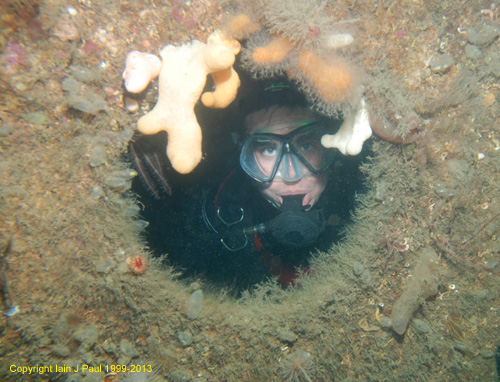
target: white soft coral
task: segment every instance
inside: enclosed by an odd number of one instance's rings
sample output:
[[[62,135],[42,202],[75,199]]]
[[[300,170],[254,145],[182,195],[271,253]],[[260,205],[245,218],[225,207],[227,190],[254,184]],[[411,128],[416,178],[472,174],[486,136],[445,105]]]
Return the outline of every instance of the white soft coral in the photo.
[[[126,90],[132,93],[140,93],[146,88],[150,81],[159,75],[161,67],[161,60],[155,55],[134,50],[127,54],[125,68],[122,74]]]
[[[168,45],[159,52],[162,59],[161,69],[159,75],[159,94],[157,103],[151,111],[139,119],[138,124],[139,131],[145,134],[154,134],[163,130],[168,133],[167,155],[174,169],[180,173],[186,174],[192,171],[202,159],[202,133],[194,112],[194,106],[198,101],[205,85],[207,74],[228,73],[226,76],[213,76],[216,87],[214,92],[209,94],[210,102],[208,106],[219,107],[224,107],[230,104],[235,98],[240,81],[237,75],[232,69],[238,49],[238,43],[231,39],[209,38],[207,45],[196,40],[181,46]]]
[[[331,148],[337,148],[343,155],[356,155],[360,153],[364,143],[372,134],[372,130],[370,125],[368,112],[366,108],[366,104],[364,98],[362,98],[358,109],[351,115],[346,116],[344,121],[338,132],[332,135],[327,134],[322,137],[321,142],[324,147]]]

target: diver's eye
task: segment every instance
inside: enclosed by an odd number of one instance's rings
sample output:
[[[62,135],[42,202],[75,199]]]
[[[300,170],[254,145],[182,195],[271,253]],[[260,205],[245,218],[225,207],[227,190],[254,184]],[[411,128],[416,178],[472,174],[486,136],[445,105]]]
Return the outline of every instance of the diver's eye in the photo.
[[[314,145],[310,143],[303,143],[301,147],[301,151],[309,151],[313,149],[314,147]]]
[[[278,150],[277,144],[268,141],[266,142],[261,142],[254,148],[255,152],[262,156],[270,157],[271,156],[275,156],[277,153],[277,148]]]
[[[263,155],[272,156],[276,154],[276,147],[267,147],[263,149],[262,152]]]
[[[299,147],[299,150],[303,153],[311,153],[317,151],[321,151],[321,147],[319,142],[317,141],[305,141],[307,142],[302,142]]]

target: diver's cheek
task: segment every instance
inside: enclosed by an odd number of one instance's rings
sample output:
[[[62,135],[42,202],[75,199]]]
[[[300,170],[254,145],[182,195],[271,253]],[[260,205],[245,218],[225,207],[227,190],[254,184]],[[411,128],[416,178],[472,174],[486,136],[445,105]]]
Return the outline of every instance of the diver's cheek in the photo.
[[[314,204],[314,200],[311,204],[311,202],[313,199],[310,193],[307,193],[304,197],[302,201],[302,206],[312,205]]]
[[[280,207],[283,203],[283,196],[296,195],[304,195],[302,202],[302,206],[310,206],[309,209],[315,204],[321,195],[325,188],[327,183],[327,176],[323,175],[311,175],[300,179],[300,181],[291,183],[275,180],[269,184],[265,185],[259,185],[260,192],[264,197],[278,207]]]
[[[319,176],[315,176],[310,178],[309,179],[307,187],[307,192],[304,197],[302,202],[302,206],[310,205],[309,210],[317,202],[320,197],[326,186],[327,181],[326,177]]]
[[[262,195],[268,200],[272,202],[275,206],[280,207],[281,207],[283,203],[283,199],[273,188],[269,187],[261,191]]]

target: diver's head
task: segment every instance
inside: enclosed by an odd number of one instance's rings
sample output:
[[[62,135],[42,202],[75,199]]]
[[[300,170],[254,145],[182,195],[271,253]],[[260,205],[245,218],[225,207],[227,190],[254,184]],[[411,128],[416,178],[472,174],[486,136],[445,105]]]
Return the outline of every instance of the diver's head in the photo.
[[[297,195],[303,195],[302,206],[306,210],[311,208],[319,198],[326,186],[327,180],[326,171],[333,161],[335,154],[334,150],[324,148],[321,144],[321,138],[327,131],[320,118],[310,111],[303,108],[292,108],[276,105],[250,114],[245,121],[245,127],[248,135],[243,145],[240,157],[240,163],[244,171],[257,182],[257,186],[266,199],[278,207],[282,206],[284,196]]]

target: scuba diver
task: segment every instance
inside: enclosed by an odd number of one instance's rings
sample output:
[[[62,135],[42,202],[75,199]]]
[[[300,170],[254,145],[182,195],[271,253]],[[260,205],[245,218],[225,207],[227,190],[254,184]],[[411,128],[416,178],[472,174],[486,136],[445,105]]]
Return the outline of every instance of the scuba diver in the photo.
[[[249,90],[250,94],[221,112],[200,108],[198,117],[203,125],[206,158],[191,175],[180,175],[169,169],[164,147],[168,138],[160,133],[156,136],[139,136],[129,145],[129,155],[143,183],[135,181],[135,188],[145,206],[141,217],[150,223],[146,230],[146,236],[151,249],[159,255],[167,254],[166,261],[173,265],[187,277],[202,275],[213,283],[225,286],[232,285],[241,291],[261,282],[270,276],[275,276],[283,286],[293,285],[299,274],[313,272],[309,264],[311,250],[324,251],[341,238],[341,226],[349,220],[357,189],[361,183],[359,166],[362,156],[354,157],[336,156],[337,150],[322,147],[321,140],[322,135],[336,133],[343,121],[324,117],[310,110],[302,94],[289,85],[275,82],[260,85]]]
[[[300,271],[307,272],[307,248],[313,246],[325,228],[324,203],[320,206],[319,201],[328,183],[329,171],[335,158],[336,150],[324,148],[321,144],[321,136],[331,132],[324,119],[305,108],[274,105],[249,114],[244,122],[245,136],[242,142],[239,161],[244,174],[233,172],[223,181],[214,193],[205,197],[202,212],[205,223],[210,230],[220,236],[220,242],[228,252],[238,252],[252,245],[261,253],[263,263],[272,275],[276,276],[283,285],[293,284]],[[242,174],[250,180],[251,186],[242,178]]]

